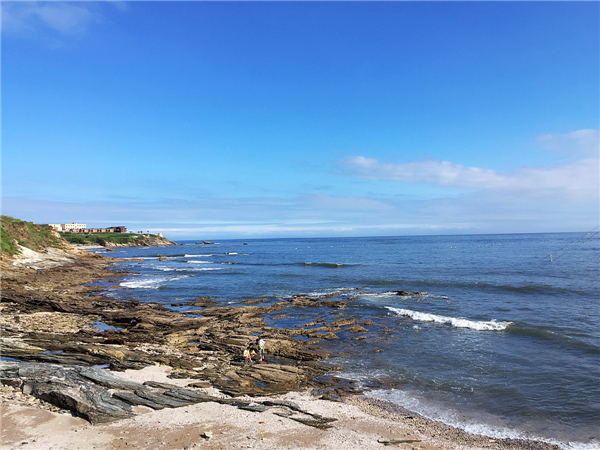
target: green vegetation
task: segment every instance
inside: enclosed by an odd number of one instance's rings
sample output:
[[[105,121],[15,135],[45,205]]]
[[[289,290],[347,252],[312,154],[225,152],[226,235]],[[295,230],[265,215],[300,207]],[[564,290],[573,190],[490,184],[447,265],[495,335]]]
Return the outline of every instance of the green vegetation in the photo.
[[[1,218],[1,251],[11,256],[19,252],[18,248],[15,243],[15,241],[22,246],[37,251],[50,247],[63,248],[67,246],[63,239],[47,225],[41,225],[2,215]]]
[[[100,245],[104,246],[108,243],[123,244],[134,243],[139,240],[141,240],[153,235],[145,235],[126,233],[82,233],[60,232],[60,234],[68,243],[79,245]]]
[[[17,253],[18,249],[15,243],[15,241],[6,230],[2,226],[1,231],[1,252],[6,253],[11,256]]]

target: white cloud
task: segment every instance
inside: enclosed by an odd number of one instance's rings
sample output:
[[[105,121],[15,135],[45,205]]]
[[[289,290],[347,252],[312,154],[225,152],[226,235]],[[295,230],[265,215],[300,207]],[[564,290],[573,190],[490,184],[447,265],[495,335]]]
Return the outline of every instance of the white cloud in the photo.
[[[70,35],[79,34],[87,30],[91,24],[102,20],[102,16],[93,5],[77,3],[49,2],[3,2],[2,7],[2,24],[3,32],[15,35],[28,35],[47,32],[49,29],[63,35]]]
[[[472,188],[497,187],[507,184],[508,181],[506,177],[494,171],[473,167],[467,167],[446,161],[431,160],[403,163],[380,162],[379,160],[360,156],[347,158],[340,163],[342,168],[346,170],[348,175],[370,179],[399,181],[410,183],[426,183],[444,186],[463,187]]]
[[[573,154],[578,156],[591,157],[598,157],[599,151],[599,145],[600,139],[599,130],[588,129],[584,129],[564,134],[544,134],[537,137],[545,149],[565,154]]]
[[[408,183],[424,183],[446,187],[457,187],[480,191],[495,191],[521,195],[529,199],[533,198],[548,197],[555,199],[564,199],[586,201],[599,198],[598,130],[581,130],[563,135],[545,135],[540,139],[549,146],[558,149],[566,149],[586,155],[585,158],[548,168],[531,167],[521,168],[511,173],[504,174],[488,169],[458,165],[448,161],[430,160],[402,163],[382,162],[378,160],[361,156],[350,157],[339,163],[346,175],[376,180],[384,180]]]

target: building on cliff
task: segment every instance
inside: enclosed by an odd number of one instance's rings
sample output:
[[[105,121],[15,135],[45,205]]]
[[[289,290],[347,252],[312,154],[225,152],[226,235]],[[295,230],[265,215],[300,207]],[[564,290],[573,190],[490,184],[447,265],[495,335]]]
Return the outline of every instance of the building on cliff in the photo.
[[[57,231],[66,231],[81,230],[85,230],[86,228],[86,224],[71,223],[69,224],[47,224],[52,228]]]
[[[52,228],[57,231],[79,233],[87,233],[108,232],[125,233],[127,232],[127,228],[123,226],[110,227],[106,228],[92,228],[88,229],[85,224],[72,223],[70,224],[47,224]]]

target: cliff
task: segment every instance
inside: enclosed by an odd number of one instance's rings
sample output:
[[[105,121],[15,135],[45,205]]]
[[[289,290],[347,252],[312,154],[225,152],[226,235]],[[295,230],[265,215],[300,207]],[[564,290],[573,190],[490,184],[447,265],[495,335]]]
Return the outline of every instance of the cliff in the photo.
[[[1,251],[3,257],[22,254],[24,248],[35,252],[39,252],[51,248],[65,250],[74,250],[72,246],[48,225],[41,225],[2,215],[1,218]]]

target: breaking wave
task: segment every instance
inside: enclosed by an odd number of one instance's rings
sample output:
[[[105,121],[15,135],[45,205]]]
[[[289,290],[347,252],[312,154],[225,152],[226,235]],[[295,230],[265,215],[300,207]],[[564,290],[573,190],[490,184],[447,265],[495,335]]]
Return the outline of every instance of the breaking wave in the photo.
[[[159,278],[145,279],[138,279],[126,281],[120,283],[121,286],[126,288],[133,289],[156,289],[160,288],[160,284],[169,280],[171,278],[163,277],[157,277]]]
[[[503,331],[513,322],[497,322],[496,320],[486,321],[476,321],[460,318],[448,317],[429,313],[425,313],[404,309],[397,308],[386,306],[387,309],[401,316],[407,316],[416,321],[423,322],[432,322],[446,324],[458,328],[466,328],[478,331]]]
[[[121,283],[120,282],[120,286],[131,289],[160,289],[164,283],[177,280],[183,278],[188,277],[184,275],[178,275],[180,276],[162,277],[157,277],[140,279],[128,280]]]

